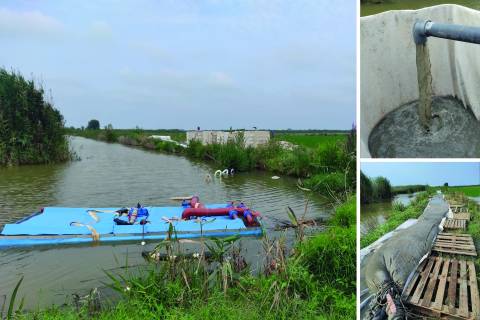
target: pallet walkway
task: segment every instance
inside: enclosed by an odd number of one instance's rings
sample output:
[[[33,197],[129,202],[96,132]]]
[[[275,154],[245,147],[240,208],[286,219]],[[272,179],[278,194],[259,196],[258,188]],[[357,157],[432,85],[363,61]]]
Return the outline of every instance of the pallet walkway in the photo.
[[[455,208],[461,208],[466,206],[466,204],[462,203],[450,203],[449,205],[452,209]]]
[[[439,233],[435,241],[433,246],[432,251],[451,254],[465,255],[477,257],[476,249],[473,240],[472,236],[469,234],[461,234],[443,233]]]
[[[454,213],[453,215],[453,219],[460,220],[465,220],[469,221],[471,217],[470,213],[468,212],[462,212],[458,213]]]
[[[466,220],[450,219],[446,219],[446,221],[444,225],[444,229],[447,230],[453,230],[458,229],[465,230],[466,228]]]
[[[411,281],[405,291],[404,298],[407,303],[414,310],[426,315],[439,318],[462,319],[479,319],[480,315],[480,300],[476,277],[474,262],[469,260],[461,260],[446,258],[435,256],[431,256],[424,260],[421,265],[417,268]]]

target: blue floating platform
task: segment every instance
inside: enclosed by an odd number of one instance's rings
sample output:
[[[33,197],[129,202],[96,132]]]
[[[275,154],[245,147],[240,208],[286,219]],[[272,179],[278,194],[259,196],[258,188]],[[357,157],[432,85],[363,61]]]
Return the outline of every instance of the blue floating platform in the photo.
[[[162,240],[168,237],[170,223],[164,219],[170,219],[175,231],[175,236],[179,239],[207,237],[221,237],[234,235],[245,236],[261,236],[263,231],[258,220],[256,221],[258,225],[254,227],[247,226],[241,218],[232,219],[227,216],[204,217],[201,224],[198,219],[188,220],[174,220],[181,218],[184,207],[146,207],[150,213],[147,224],[117,225],[114,221],[114,212],[120,208],[77,208],[45,207],[42,212],[38,212],[12,224],[6,224],[0,234],[0,247],[30,246],[39,245],[72,244],[77,244],[97,242],[103,243],[123,241]],[[226,204],[207,204],[205,208],[226,208]],[[99,220],[97,221],[90,215],[88,211],[94,211]],[[92,229],[99,235],[98,239],[94,239]],[[75,225],[70,225],[72,221],[79,223]]]

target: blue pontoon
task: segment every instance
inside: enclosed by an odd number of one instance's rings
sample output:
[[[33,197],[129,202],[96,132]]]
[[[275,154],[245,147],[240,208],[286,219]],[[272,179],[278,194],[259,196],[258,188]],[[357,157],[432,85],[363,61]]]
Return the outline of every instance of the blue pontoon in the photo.
[[[12,224],[6,224],[0,234],[0,247],[66,244],[76,244],[97,242],[134,241],[162,240],[168,237],[170,228],[170,235],[173,226],[175,236],[179,239],[206,237],[218,237],[235,235],[246,236],[259,236],[263,233],[258,217],[255,217],[255,224],[247,226],[247,222],[242,218],[227,216],[197,217],[187,220],[181,219],[184,207],[147,207],[149,214],[147,224],[117,225],[114,221],[116,211],[120,208],[75,208],[47,207],[40,211]],[[204,206],[209,209],[228,208],[227,204],[213,204]]]

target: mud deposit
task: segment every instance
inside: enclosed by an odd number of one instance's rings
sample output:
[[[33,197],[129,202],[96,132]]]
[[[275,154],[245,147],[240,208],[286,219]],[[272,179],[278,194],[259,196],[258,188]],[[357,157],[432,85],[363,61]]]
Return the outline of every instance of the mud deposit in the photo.
[[[432,117],[429,131],[424,129],[419,118],[418,101],[406,104],[387,114],[373,130],[369,138],[369,149],[372,157],[393,158],[469,158],[480,157],[480,123],[469,109],[465,108],[460,100],[451,97],[434,97],[432,103]]]

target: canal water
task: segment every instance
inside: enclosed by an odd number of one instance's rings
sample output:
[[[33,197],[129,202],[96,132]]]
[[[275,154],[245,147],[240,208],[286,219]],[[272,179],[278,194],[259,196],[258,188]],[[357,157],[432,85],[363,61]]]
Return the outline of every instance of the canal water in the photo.
[[[271,180],[272,174],[262,172],[246,173],[207,182],[205,176],[220,168],[214,168],[202,163],[194,163],[183,157],[154,153],[117,144],[109,144],[73,136],[70,147],[80,156],[81,160],[59,165],[24,166],[11,168],[0,168],[0,229],[6,223],[11,223],[46,206],[85,207],[111,207],[134,206],[139,202],[146,206],[174,206],[179,204],[169,200],[170,197],[198,194],[203,203],[222,203],[228,200],[243,200],[246,204],[262,213],[267,235],[278,236],[276,226],[287,220],[286,207],[290,206],[296,213],[303,213],[305,206],[305,194],[297,188],[295,179],[283,177],[277,180]],[[0,308],[5,297],[10,295],[20,277],[25,276],[18,297],[25,296],[27,309],[70,301],[73,293],[84,294],[94,287],[103,287],[102,282],[109,282],[102,270],[118,270],[125,265],[136,266],[145,264],[141,253],[154,247],[154,242],[144,247],[137,243],[111,245],[57,246],[37,248],[24,248],[0,249]],[[263,263],[262,244],[259,238],[246,238],[241,241],[242,250],[254,270],[260,268]],[[332,210],[326,199],[315,197],[310,200],[306,218],[328,218]],[[291,229],[286,236],[292,240],[293,234]]]
[[[382,3],[372,3],[373,1],[369,3],[361,3],[361,16],[366,16],[379,13],[386,11],[393,10],[404,10],[409,9],[413,10],[422,8],[432,6],[443,4],[455,4],[460,5],[474,9],[480,10],[480,1],[476,0],[457,0],[453,1],[437,0],[386,0],[382,1],[376,1]]]
[[[379,225],[385,223],[388,218],[389,213],[391,212],[393,203],[398,202],[404,204],[405,206],[409,205],[411,201],[415,200],[415,194],[400,194],[395,196],[391,201],[375,203],[361,205],[360,215],[361,219],[361,223],[360,228],[361,235],[365,234],[372,230]]]

